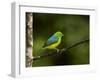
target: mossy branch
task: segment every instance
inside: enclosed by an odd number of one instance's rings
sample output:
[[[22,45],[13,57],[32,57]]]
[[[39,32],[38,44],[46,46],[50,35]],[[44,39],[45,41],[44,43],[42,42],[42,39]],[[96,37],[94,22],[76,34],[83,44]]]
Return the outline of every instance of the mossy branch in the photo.
[[[87,39],[73,44],[70,46],[66,48],[60,49],[59,52],[55,51],[57,52],[53,51],[55,52],[50,52],[39,56],[33,57],[32,61],[37,60],[50,56],[64,54],[62,53],[72,48],[84,43],[89,41],[89,39]]]

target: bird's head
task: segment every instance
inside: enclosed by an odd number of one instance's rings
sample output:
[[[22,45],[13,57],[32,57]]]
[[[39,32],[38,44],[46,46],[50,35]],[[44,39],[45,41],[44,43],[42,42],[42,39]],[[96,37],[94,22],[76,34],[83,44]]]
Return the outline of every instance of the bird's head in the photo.
[[[58,37],[63,37],[64,36],[62,32],[59,31],[54,34],[54,35]]]

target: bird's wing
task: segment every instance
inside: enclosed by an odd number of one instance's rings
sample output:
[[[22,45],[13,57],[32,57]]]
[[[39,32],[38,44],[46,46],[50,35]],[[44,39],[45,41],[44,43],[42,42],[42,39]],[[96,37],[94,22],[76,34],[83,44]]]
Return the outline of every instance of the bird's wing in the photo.
[[[58,41],[58,37],[54,36],[51,36],[44,45],[44,46],[48,46],[57,42]]]

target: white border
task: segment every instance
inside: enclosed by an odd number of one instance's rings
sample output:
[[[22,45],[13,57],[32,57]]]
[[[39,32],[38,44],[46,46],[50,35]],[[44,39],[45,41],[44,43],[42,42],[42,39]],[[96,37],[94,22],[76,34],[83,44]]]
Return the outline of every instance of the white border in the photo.
[[[13,8],[12,15],[13,13],[15,17],[12,18],[12,23],[13,21],[12,27],[16,26],[15,27],[15,37],[13,36],[15,40],[16,41],[12,43],[15,43],[15,50],[16,51],[12,50],[13,54],[15,53],[15,55],[13,55],[12,56],[13,61],[12,62],[12,74],[14,77],[25,76],[38,76],[55,75],[60,75],[72,73],[81,73],[94,72],[95,70],[95,66],[96,60],[95,62],[96,57],[95,59],[96,54],[94,54],[95,52],[95,30],[96,32],[95,27],[95,9],[93,8],[87,8],[77,7],[79,8],[75,7],[74,8],[72,7],[55,7],[39,6],[34,6],[30,4],[25,4],[13,3],[12,6]],[[67,66],[62,66],[54,67],[56,66],[48,67],[43,67],[27,68],[25,66],[25,23],[26,25],[25,20],[25,12],[33,12],[48,13],[69,14],[77,14],[86,15],[90,15],[90,46],[91,44],[90,49],[90,65],[79,65],[69,66],[71,65]]]

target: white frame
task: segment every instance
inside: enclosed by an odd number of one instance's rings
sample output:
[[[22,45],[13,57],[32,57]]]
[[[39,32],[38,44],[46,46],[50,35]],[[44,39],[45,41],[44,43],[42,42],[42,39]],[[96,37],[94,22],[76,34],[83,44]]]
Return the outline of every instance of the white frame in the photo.
[[[57,75],[73,73],[78,73],[82,72],[82,73],[86,72],[84,73],[90,72],[94,72],[96,67],[95,68],[96,60],[96,54],[94,54],[95,52],[95,30],[96,32],[95,23],[95,16],[96,16],[95,14],[96,10],[95,8],[91,8],[81,7],[80,6],[78,7],[72,6],[74,7],[69,6],[65,7],[56,7],[48,6],[50,7],[44,6],[33,6],[32,4],[14,3],[16,2],[12,3],[12,32],[11,36],[12,34],[12,40],[11,38],[12,42],[12,53],[11,58],[12,56],[11,65],[11,75],[15,77],[26,76],[37,76],[41,75],[42,76],[51,75],[55,75],[55,74]],[[53,66],[49,68],[50,67],[43,67],[27,68],[25,66],[25,12],[34,12],[51,13],[56,13],[61,14],[59,13],[68,14],[75,14],[90,15],[90,28],[91,26],[90,31],[90,64],[88,65],[79,65],[69,66],[71,65],[67,66],[59,66],[57,67]]]

